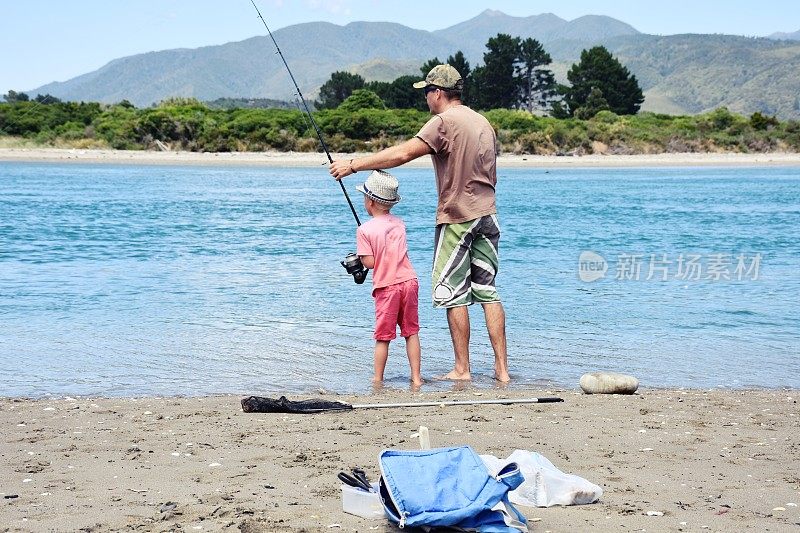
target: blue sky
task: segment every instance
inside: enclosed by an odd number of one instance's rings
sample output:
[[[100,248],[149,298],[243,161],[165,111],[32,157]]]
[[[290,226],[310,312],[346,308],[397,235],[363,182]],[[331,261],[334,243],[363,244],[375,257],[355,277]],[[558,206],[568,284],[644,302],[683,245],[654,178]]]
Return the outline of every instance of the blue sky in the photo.
[[[192,48],[242,40],[265,32],[249,0],[20,0],[3,2],[0,12],[0,95],[10,90],[29,90],[52,81],[62,81],[98,69],[112,59],[145,52],[174,48]],[[619,0],[600,3],[595,0],[562,0],[558,2],[535,0],[456,0],[255,0],[273,31],[292,24],[323,20],[342,25],[355,20],[390,21],[425,30],[441,29],[470,19],[489,7],[514,16],[528,16],[549,12],[569,20],[588,14],[608,15],[630,24],[640,31],[655,34],[700,33],[725,33],[761,37],[777,31],[790,32],[800,30],[800,11],[796,0],[673,0],[669,1]]]

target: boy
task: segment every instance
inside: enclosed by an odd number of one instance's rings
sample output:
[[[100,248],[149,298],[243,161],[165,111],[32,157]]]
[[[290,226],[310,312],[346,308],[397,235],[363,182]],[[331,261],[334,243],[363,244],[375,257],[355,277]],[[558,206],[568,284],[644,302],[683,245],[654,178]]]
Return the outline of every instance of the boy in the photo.
[[[363,265],[373,271],[373,297],[375,301],[376,322],[374,336],[376,342],[374,352],[374,373],[373,382],[379,383],[383,381],[390,340],[396,339],[396,327],[400,325],[400,333],[406,340],[406,350],[411,370],[411,383],[416,386],[422,384],[420,354],[418,306],[418,279],[408,256],[405,226],[402,220],[389,212],[399,200],[397,179],[390,174],[376,169],[368,177],[365,183],[355,188],[364,195],[364,207],[372,218],[357,229],[357,253]]]

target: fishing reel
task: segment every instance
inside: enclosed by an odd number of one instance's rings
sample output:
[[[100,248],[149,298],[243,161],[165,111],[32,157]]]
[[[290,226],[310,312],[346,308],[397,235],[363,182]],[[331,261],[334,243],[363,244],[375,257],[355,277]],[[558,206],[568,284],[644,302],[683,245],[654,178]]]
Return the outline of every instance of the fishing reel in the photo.
[[[352,275],[356,284],[363,284],[367,276],[368,271],[362,263],[357,254],[351,253],[346,256],[344,260],[339,263],[346,269],[347,273]]]

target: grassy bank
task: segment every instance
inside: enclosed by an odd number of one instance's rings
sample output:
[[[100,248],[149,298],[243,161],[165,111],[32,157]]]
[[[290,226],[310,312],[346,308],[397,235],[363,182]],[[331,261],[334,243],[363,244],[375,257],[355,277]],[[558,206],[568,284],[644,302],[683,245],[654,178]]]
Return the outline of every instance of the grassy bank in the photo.
[[[212,109],[196,101],[171,101],[152,108],[137,109],[128,104],[104,105],[93,103],[59,103],[46,105],[35,102],[0,103],[0,145],[141,150],[156,149],[161,142],[171,149],[202,152],[263,151],[270,150],[312,152],[319,150],[319,144],[307,116],[298,110],[278,109]],[[643,112],[634,116],[619,116],[605,110],[589,120],[538,117],[523,111],[493,110],[484,113],[497,131],[501,152],[520,154],[644,154],[686,152],[735,152],[739,153],[800,152],[800,121],[779,121],[757,113],[749,117],[735,114],[721,108],[709,113],[691,116],[675,116]],[[331,151],[348,152],[377,150],[413,136],[431,115],[425,112],[407,109],[363,109],[352,111],[336,110],[315,111],[314,116]]]

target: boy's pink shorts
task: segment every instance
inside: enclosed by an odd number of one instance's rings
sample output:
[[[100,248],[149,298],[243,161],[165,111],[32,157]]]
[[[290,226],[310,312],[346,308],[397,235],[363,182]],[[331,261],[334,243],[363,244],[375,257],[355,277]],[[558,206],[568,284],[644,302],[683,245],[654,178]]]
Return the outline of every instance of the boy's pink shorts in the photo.
[[[417,278],[374,290],[376,321],[374,339],[381,341],[388,341],[396,338],[396,326],[400,326],[401,336],[405,338],[416,334],[420,331],[418,311],[418,291],[419,287]]]

